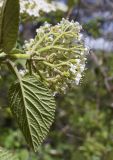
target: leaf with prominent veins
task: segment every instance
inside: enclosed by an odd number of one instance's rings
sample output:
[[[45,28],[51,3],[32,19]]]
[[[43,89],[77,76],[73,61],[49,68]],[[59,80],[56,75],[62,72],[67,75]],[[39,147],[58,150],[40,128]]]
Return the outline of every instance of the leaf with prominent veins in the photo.
[[[12,153],[7,150],[0,147],[0,160],[19,160],[17,156],[17,155]]]
[[[12,86],[10,89],[9,95],[10,105],[12,112],[18,123],[20,128],[23,133],[28,144],[36,151],[37,151],[38,146],[42,143],[47,134],[52,123],[54,119],[55,109],[55,104],[54,97],[53,97],[45,86],[33,76],[29,76],[24,78],[12,85]]]
[[[19,25],[19,0],[4,0],[2,10],[1,8],[0,19],[0,50],[1,48],[3,52],[9,53],[11,51],[15,44],[17,40],[18,31]]]

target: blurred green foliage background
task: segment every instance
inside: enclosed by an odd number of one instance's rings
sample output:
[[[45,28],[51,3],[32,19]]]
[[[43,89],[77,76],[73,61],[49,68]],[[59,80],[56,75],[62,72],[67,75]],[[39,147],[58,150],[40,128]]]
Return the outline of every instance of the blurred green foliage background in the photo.
[[[0,71],[0,137],[0,146],[10,149],[17,153],[20,159],[21,160],[113,160],[113,51],[108,52],[104,50],[96,50],[92,50],[88,57],[87,68],[84,74],[84,76],[79,86],[75,87],[70,90],[64,95],[57,95],[56,98],[57,105],[55,121],[47,138],[44,143],[40,147],[38,153],[34,153],[30,151],[17,126],[7,105],[8,101],[6,95],[9,87],[14,78],[8,70],[4,65],[1,66]],[[30,28],[31,22],[24,24],[23,31],[20,35],[18,42],[18,46],[21,47],[23,40],[29,38],[25,36],[26,29],[32,36],[35,34],[34,29],[42,24],[45,20],[54,24],[58,22],[62,17],[66,17],[79,21],[79,8],[80,9],[84,10],[84,7],[87,11],[94,10],[89,8],[94,6],[95,10],[99,7],[91,0],[87,4],[86,0],[86,5],[80,1],[69,0],[64,2],[68,5],[68,9],[67,13],[58,12],[50,14],[40,18],[37,23]],[[102,37],[101,26],[102,28],[103,19],[98,16],[98,18],[92,18],[85,22],[80,21],[83,25],[83,28],[87,35],[89,35],[94,38]],[[75,11],[77,7],[78,12]]]

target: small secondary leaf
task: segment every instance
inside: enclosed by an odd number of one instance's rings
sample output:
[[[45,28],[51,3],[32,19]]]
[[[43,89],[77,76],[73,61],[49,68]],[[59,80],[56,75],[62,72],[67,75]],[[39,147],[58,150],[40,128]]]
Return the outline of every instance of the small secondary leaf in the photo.
[[[27,77],[26,77],[12,85],[12,86],[9,93],[10,106],[13,114],[15,117],[19,125],[19,126],[23,133],[28,144],[29,144],[36,152],[39,145],[40,145],[46,136],[53,121],[55,112],[55,103],[54,98],[50,93],[48,89],[39,81],[33,76],[29,76]]]
[[[19,160],[16,155],[6,150],[7,149],[0,148],[0,160]]]
[[[7,53],[9,53],[14,46],[16,42],[17,38],[19,23],[19,0],[4,0],[4,1],[2,9],[0,16],[0,49],[3,49],[1,50]]]

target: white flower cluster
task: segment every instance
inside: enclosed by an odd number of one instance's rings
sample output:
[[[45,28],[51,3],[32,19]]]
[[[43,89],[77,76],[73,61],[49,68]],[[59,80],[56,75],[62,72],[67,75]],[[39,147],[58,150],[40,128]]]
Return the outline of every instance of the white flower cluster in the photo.
[[[67,5],[59,1],[53,1],[50,3],[49,3],[45,0],[20,0],[20,5],[21,11],[20,9],[21,14],[26,14],[32,17],[32,16],[35,17],[39,17],[40,15],[40,11],[42,11],[46,13],[48,13],[52,11],[60,10],[64,12],[66,12],[68,9]]]
[[[47,13],[51,11],[55,11],[55,6],[49,3],[45,0],[20,0],[20,11],[22,14],[26,14],[30,16],[39,17],[40,15],[40,11],[46,12]]]
[[[34,59],[34,69],[44,81],[46,81],[47,85],[54,91],[63,91],[65,92],[67,88],[72,86],[72,84],[74,84],[78,85],[82,76],[82,74],[85,68],[86,58],[87,53],[88,54],[89,50],[85,47],[84,42],[82,39],[82,36],[80,32],[82,28],[80,24],[77,22],[71,21],[71,22],[65,19],[61,19],[63,20],[58,24],[54,26],[52,26],[46,22],[44,26],[43,26],[38,29],[37,28],[37,33],[36,37],[25,44],[25,51],[27,54],[31,54]]]
[[[23,15],[25,15],[33,17],[39,17],[40,15],[40,11],[47,13],[51,12],[52,11],[60,10],[64,12],[66,12],[68,9],[67,5],[64,4],[64,3],[56,1],[54,1],[51,3],[49,3],[45,0],[20,0],[20,13]],[[0,8],[1,8],[3,4],[3,0],[0,0]]]

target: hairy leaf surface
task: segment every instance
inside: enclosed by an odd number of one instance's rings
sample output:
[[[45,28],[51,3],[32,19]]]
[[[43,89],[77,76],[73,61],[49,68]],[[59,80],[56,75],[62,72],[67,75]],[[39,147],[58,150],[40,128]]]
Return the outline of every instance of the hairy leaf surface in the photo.
[[[3,49],[1,50],[7,53],[9,53],[11,50],[15,45],[17,38],[19,23],[19,0],[4,0],[4,1],[2,9],[0,16],[0,49]]]
[[[19,160],[17,157],[17,156],[10,152],[2,148],[0,148],[0,160]]]
[[[45,86],[33,76],[23,78],[20,82],[17,82],[14,84],[12,86],[9,93],[10,105],[12,112],[16,119],[19,125],[19,126],[23,133],[28,144],[29,144],[36,152],[39,145],[40,145],[46,136],[52,123],[54,118],[55,108],[55,102],[53,97]]]

